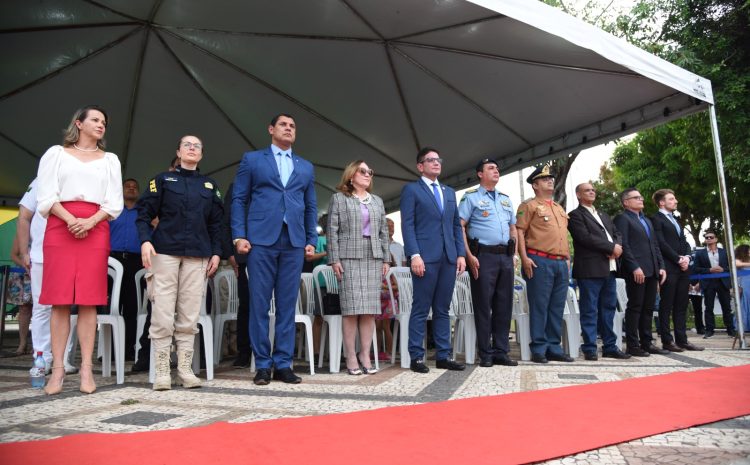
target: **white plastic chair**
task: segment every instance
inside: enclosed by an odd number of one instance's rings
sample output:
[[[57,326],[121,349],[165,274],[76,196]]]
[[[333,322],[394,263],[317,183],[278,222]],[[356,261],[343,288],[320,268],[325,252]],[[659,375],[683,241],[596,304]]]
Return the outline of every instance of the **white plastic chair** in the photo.
[[[459,351],[459,347],[463,345],[465,356],[465,360],[467,364],[474,364],[476,355],[476,328],[474,319],[473,306],[469,276],[468,272],[463,272],[456,280],[452,305],[457,321],[454,333],[453,352],[454,359]]]
[[[135,362],[138,362],[138,356],[141,346],[140,340],[143,333],[147,316],[148,295],[144,290],[142,281],[145,281],[145,275],[147,271],[144,267],[135,273],[135,283],[138,308],[137,315],[137,328],[135,344]]]
[[[207,381],[213,380],[214,376],[213,337],[213,326],[211,318],[207,313],[206,304],[206,291],[209,285],[210,281],[205,278],[203,296],[201,300],[201,307],[198,321],[198,325],[202,327],[206,364],[206,377]],[[200,338],[195,336],[192,366],[193,371],[196,375],[200,373]],[[154,345],[151,343],[150,358],[149,383],[153,383],[155,378],[155,352]]]
[[[529,310],[526,292],[526,283],[520,276],[514,276],[514,295],[512,317],[515,322],[516,339],[520,346],[521,360],[527,361],[531,360],[531,355],[530,344],[531,340],[530,331]]]
[[[622,351],[624,349],[623,336],[623,321],[625,317],[625,310],[627,306],[627,300],[628,302],[625,279],[618,278],[616,279],[617,299],[617,310],[614,317],[613,325],[613,329],[617,337],[616,343],[618,348]]]
[[[392,363],[395,363],[396,346],[395,339],[399,341],[401,364],[401,368],[409,368],[411,360],[408,349],[409,321],[413,298],[413,287],[410,269],[409,267],[391,267],[386,277],[388,288],[390,294],[391,302],[394,302],[394,291],[392,285],[392,278],[395,279],[398,289],[398,307],[393,309],[395,320],[393,336],[394,342],[392,350],[391,359]]]
[[[322,368],[324,356],[323,356],[326,339],[329,339],[329,371],[337,374],[340,370],[340,365],[343,341],[342,326],[342,315],[326,315],[323,303],[323,296],[320,282],[321,276],[325,282],[326,292],[329,294],[338,294],[338,282],[331,267],[327,265],[318,265],[313,270],[312,274],[318,300],[321,304],[321,315],[324,321],[321,333],[320,344],[320,354],[318,364],[318,368]]]
[[[237,283],[237,279],[233,270],[225,270],[217,273],[213,278],[213,299],[214,305],[212,310],[214,330],[213,345],[214,359],[217,364],[221,362],[222,355],[221,351],[225,324],[231,321],[236,321],[238,312],[239,302]],[[227,291],[226,307],[222,307],[221,291],[223,283],[226,283]]]
[[[567,351],[570,357],[575,358],[579,356],[581,341],[580,312],[577,297],[574,288],[568,287],[568,292],[563,317],[565,324],[565,337],[563,340],[563,344]]]
[[[112,257],[108,257],[108,275],[113,281],[110,297],[109,314],[97,315],[97,323],[99,331],[98,347],[102,357],[102,376],[111,377],[111,352],[114,338],[116,376],[118,384],[124,384],[125,364],[125,326],[124,319],[119,312],[119,303],[123,272],[122,264]],[[77,315],[71,315],[69,337],[67,345],[71,349],[69,354],[74,354],[77,346]]]

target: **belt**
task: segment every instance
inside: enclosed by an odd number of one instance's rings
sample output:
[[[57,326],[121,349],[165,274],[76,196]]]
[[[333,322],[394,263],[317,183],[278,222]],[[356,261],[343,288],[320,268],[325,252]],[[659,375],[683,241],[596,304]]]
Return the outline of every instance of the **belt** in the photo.
[[[110,255],[120,257],[124,259],[128,259],[128,257],[132,257],[130,258],[136,257],[140,258],[141,256],[140,252],[138,253],[130,252],[116,251],[112,251],[111,250]]]
[[[551,254],[533,249],[527,249],[527,254],[535,255],[540,257],[547,258],[555,260],[567,260],[566,256]]]
[[[506,254],[507,250],[507,245],[487,245],[479,244],[479,252],[482,253],[505,254]]]

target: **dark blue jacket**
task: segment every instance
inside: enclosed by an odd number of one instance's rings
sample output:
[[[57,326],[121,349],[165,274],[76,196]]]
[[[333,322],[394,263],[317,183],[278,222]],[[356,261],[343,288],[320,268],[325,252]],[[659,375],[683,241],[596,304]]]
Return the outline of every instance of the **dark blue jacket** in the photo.
[[[711,274],[710,270],[711,266],[709,256],[706,248],[695,250],[694,270],[696,274]],[[714,279],[707,279],[701,280],[701,286],[702,290],[718,287],[722,284],[728,289],[732,286],[730,280],[727,276],[726,278]],[[729,265],[727,253],[723,248],[718,248],[719,266],[721,266],[724,272],[729,272]]]
[[[150,241],[158,254],[193,257],[222,256],[221,239],[223,208],[220,191],[215,181],[195,171],[187,170],[178,167],[175,171],[161,173],[149,181],[148,186],[137,202],[138,217],[136,222],[141,243]],[[151,221],[156,217],[160,218],[157,226],[152,232]]]

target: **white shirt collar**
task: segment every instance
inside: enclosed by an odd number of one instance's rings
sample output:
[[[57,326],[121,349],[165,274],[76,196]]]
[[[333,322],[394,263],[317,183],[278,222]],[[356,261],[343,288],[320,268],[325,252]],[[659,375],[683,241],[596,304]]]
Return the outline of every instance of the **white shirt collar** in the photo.
[[[428,178],[424,176],[421,176],[421,179],[431,188],[433,183],[438,184],[436,185],[440,188],[441,187],[439,182],[437,179],[434,181],[433,181]]]

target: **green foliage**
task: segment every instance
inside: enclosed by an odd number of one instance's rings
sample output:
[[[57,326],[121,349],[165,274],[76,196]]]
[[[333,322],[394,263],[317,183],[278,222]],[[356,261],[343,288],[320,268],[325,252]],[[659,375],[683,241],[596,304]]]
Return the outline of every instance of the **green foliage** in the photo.
[[[750,125],[750,3],[746,0],[641,0],[629,14],[618,16],[612,32],[647,50],[712,81],[718,119],[733,228],[736,235],[747,235],[750,230]],[[714,153],[707,112],[678,120],[663,126],[639,133],[633,140],[618,147],[612,160],[615,188],[636,187],[648,198],[655,189],[667,187],[676,191],[684,221],[696,240],[702,221],[707,219],[712,227],[722,231],[722,216],[718,193]],[[650,202],[646,206],[652,212],[656,207]]]

